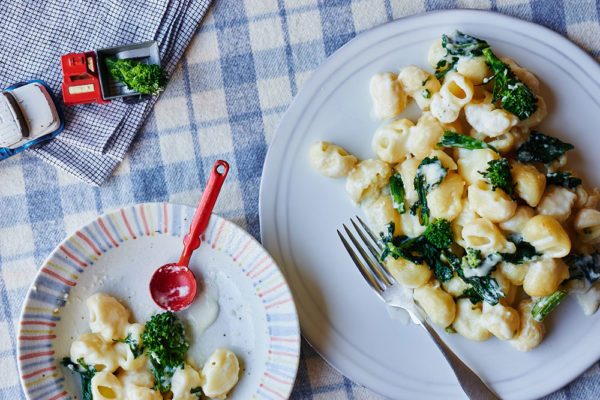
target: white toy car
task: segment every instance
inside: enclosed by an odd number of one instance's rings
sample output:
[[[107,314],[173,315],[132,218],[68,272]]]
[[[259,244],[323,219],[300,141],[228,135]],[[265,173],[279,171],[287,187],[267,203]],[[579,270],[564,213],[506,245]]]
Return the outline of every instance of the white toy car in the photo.
[[[62,114],[50,89],[43,81],[35,80],[29,82],[17,84],[0,92],[0,161],[37,144],[51,139],[61,132],[64,126]]]

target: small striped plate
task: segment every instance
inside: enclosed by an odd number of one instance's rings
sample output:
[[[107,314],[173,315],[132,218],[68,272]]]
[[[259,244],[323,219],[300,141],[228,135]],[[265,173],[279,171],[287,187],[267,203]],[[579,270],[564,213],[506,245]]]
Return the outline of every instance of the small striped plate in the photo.
[[[80,334],[90,330],[85,299],[93,293],[104,292],[116,297],[130,308],[136,321],[142,322],[161,310],[152,302],[148,289],[149,278],[156,267],[178,259],[182,248],[182,239],[189,230],[189,225],[195,210],[190,207],[164,203],[148,203],[122,208],[102,216],[77,231],[58,246],[43,264],[27,295],[19,324],[18,361],[22,385],[27,397],[32,400],[81,399],[80,379],[59,365],[60,360],[69,354],[70,343]],[[300,335],[297,314],[290,291],[282,274],[270,256],[254,238],[234,224],[214,214],[202,238],[203,242],[193,255],[190,266],[196,277],[202,277],[204,290],[198,296],[211,292],[218,301],[220,309],[216,321],[204,332],[194,332],[194,323],[201,317],[202,309],[193,305],[179,315],[187,322],[191,338],[190,354],[201,364],[216,347],[230,348],[239,356],[241,367],[240,380],[228,399],[288,399],[293,386],[299,358]]]

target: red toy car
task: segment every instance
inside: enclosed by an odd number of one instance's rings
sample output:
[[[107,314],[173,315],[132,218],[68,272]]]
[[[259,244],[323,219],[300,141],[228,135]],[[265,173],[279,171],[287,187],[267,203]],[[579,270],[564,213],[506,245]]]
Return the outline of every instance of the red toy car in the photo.
[[[100,103],[110,103],[102,98],[100,83],[97,70],[96,55],[93,51],[84,53],[72,53],[61,56],[61,62],[64,80],[62,84],[63,99],[66,105],[71,105],[95,102]]]

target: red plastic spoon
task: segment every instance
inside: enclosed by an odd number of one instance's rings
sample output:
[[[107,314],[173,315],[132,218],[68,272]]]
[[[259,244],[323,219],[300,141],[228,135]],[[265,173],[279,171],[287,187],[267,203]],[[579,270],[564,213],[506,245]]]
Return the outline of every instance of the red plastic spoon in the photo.
[[[178,311],[185,309],[192,303],[196,295],[197,289],[196,280],[188,265],[192,252],[200,246],[200,236],[206,228],[219,193],[229,169],[228,163],[220,159],[214,165],[200,201],[192,220],[189,233],[184,238],[184,248],[180,260],[176,263],[165,264],[156,270],[150,279],[150,291],[152,298],[157,305],[165,310]]]

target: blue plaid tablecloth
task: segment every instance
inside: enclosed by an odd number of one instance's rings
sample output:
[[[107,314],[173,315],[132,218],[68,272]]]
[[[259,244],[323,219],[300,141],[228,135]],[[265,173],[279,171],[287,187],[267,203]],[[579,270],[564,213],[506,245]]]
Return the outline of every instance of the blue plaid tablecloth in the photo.
[[[409,1],[381,0],[215,0],[186,54],[125,159],[102,187],[92,187],[28,154],[19,155],[0,164],[0,372],[0,399],[23,399],[16,363],[16,344],[19,312],[27,290],[42,262],[64,237],[106,210],[136,202],[159,201],[196,205],[213,163],[220,158],[230,161],[231,170],[214,211],[238,224],[259,239],[258,200],[261,171],[268,145],[284,112],[305,81],[326,57],[362,31],[395,18],[436,9],[464,7],[490,9],[544,25],[568,37],[596,57],[600,57],[600,4],[594,1],[494,0],[477,1],[461,0],[449,1],[423,0]],[[345,378],[323,361],[304,341],[300,365],[292,399],[376,399],[380,397]],[[574,382],[547,398],[552,399],[600,399],[600,365],[596,364]]]

